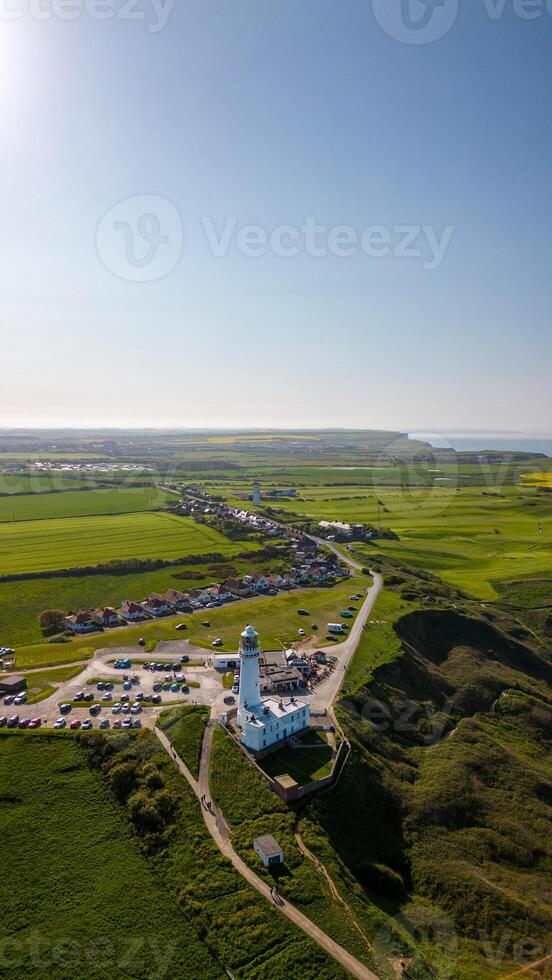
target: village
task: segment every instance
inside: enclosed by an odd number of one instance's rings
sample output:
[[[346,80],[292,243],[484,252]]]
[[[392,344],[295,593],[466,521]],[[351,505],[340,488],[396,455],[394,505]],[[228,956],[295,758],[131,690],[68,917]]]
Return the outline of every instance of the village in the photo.
[[[240,577],[229,577],[224,580],[183,592],[173,588],[167,590],[162,594],[153,593],[141,600],[123,599],[118,610],[112,607],[104,607],[94,610],[83,610],[67,615],[60,625],[70,633],[76,635],[133,624],[162,617],[220,607],[225,604],[258,596],[274,596],[281,592],[288,592],[294,589],[327,584],[346,578],[350,573],[332,553],[320,554],[317,544],[307,539],[293,549],[294,563],[290,570],[282,574],[269,572],[246,574]]]

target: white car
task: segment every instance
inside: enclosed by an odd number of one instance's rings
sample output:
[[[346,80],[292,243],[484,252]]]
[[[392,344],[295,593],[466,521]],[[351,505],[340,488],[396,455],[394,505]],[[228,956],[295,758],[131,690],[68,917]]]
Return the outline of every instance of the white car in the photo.
[[[121,708],[122,708],[121,704],[117,702],[112,707],[112,714],[117,714],[121,713]]]
[[[24,704],[27,698],[27,693],[23,692],[16,696],[14,700],[14,705],[18,706]]]
[[[140,713],[142,709],[140,703],[137,703],[133,704],[130,710],[131,714],[138,714]]]
[[[56,729],[61,729],[65,727],[66,726],[66,722],[65,718],[58,718],[56,722],[54,723],[53,728]]]
[[[298,635],[303,636],[305,636],[305,631],[303,628],[299,628],[298,631]]]
[[[220,647],[224,644],[221,638],[216,638],[216,639],[212,641],[212,646],[215,647]]]
[[[85,719],[82,723],[82,727],[81,725],[82,730],[89,730],[93,728],[93,724],[91,719]]]
[[[109,702],[113,700],[113,695],[109,692],[105,694],[104,694],[102,698],[103,703],[104,702]]]
[[[175,678],[176,681],[180,683],[183,683],[185,680],[185,675],[181,673],[178,673]]]

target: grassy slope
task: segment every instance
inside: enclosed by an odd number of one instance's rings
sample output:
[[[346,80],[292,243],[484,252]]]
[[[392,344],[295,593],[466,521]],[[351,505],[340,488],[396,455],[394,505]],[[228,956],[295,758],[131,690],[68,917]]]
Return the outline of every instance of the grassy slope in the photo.
[[[0,525],[0,574],[50,570],[79,566],[89,566],[117,559],[140,558],[176,558],[194,554],[219,552],[225,555],[237,554],[244,547],[238,543],[234,544],[213,529],[192,520],[165,513],[146,513],[30,521]]]
[[[208,648],[213,638],[220,636],[225,642],[225,649],[237,649],[240,634],[246,624],[252,621],[260,632],[263,645],[266,649],[279,648],[284,641],[296,638],[298,626],[318,619],[321,624],[334,620],[351,592],[360,587],[363,580],[354,578],[334,588],[300,590],[291,594],[246,601],[189,616],[142,624],[97,635],[90,635],[61,644],[42,643],[17,648],[18,667],[49,665],[59,662],[68,662],[90,655],[90,651],[112,646],[133,645],[141,636],[147,639],[170,640],[178,637],[175,627],[180,620],[189,624],[185,637]],[[297,616],[297,609],[308,605],[313,620]],[[209,627],[200,626],[204,616],[211,623]]]
[[[178,754],[192,773],[194,777],[198,780],[202,743],[206,725],[210,715],[210,709],[205,706],[186,705],[174,709],[162,711],[159,718],[159,726],[165,733],[173,745]]]
[[[226,733],[218,727],[214,732],[210,776],[210,788],[215,803],[220,805],[232,828],[232,840],[240,856],[259,874],[271,884],[276,882],[279,891],[335,939],[368,965],[374,965],[369,946],[352,923],[351,916],[334,900],[324,879],[300,850],[294,837],[297,821],[295,814],[269,789],[268,785]],[[284,849],[285,867],[272,873],[263,867],[252,846],[254,836],[270,832]],[[339,885],[356,916],[371,915],[360,900],[361,890],[354,882],[335,854],[333,855]],[[310,821],[300,821],[297,829],[308,838],[312,829]]]
[[[150,865],[173,896],[175,911],[182,910],[189,918],[219,962],[238,980],[288,980],[289,976],[310,980],[344,980],[344,973],[335,963],[246,884],[227,859],[221,855],[205,827],[198,800],[168,755],[150,732],[142,732],[136,737],[84,739],[83,744],[91,746],[91,759],[108,783],[117,785],[123,811],[134,824],[138,842],[150,856]],[[198,977],[203,975],[193,968],[186,972],[171,971],[171,976]],[[161,816],[161,824],[150,822]],[[109,748],[103,756],[102,745]],[[136,805],[140,799],[139,813]]]
[[[151,488],[123,488],[88,490],[50,494],[13,495],[6,497],[0,497],[0,523],[109,514],[119,514],[159,509],[174,497],[153,487]]]
[[[151,977],[155,972],[155,951],[167,957],[171,975],[217,977],[225,975],[163,885],[162,878],[149,867],[111,794],[88,768],[83,753],[72,738],[2,736],[0,746],[0,826],[3,840],[10,842],[10,866],[18,871],[2,875],[0,886],[2,909],[2,933],[15,941],[19,973],[32,978],[55,974],[56,978],[91,977]],[[60,943],[74,944],[64,952]],[[40,942],[40,953],[33,954]]]

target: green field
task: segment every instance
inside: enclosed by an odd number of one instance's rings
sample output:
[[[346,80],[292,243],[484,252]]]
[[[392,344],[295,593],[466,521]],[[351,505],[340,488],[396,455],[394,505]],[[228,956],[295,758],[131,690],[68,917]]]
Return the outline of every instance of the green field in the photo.
[[[97,565],[114,560],[136,558],[142,559],[153,558],[175,559],[193,554],[219,553],[231,555],[241,551],[243,546],[232,543],[215,530],[192,520],[165,513],[131,513],[111,517],[103,516],[32,521],[0,525],[0,575]]]
[[[208,707],[200,705],[186,705],[184,706],[162,711],[159,717],[159,727],[164,731],[180,757],[197,780],[199,777],[199,771],[201,750],[205,728],[209,719],[210,711]]]
[[[365,523],[389,528],[399,536],[400,541],[378,540],[371,546],[356,549],[368,564],[376,551],[432,573],[480,599],[496,599],[498,594],[493,583],[525,576],[535,576],[552,571],[552,497],[531,488],[507,486],[497,487],[467,487],[449,489],[434,487],[414,489],[386,487],[360,493],[358,487],[333,489],[310,488],[301,492],[301,501],[278,502],[283,508],[313,522],[323,519]]]
[[[183,621],[187,623],[186,638],[196,644],[210,648],[213,639],[219,637],[224,640],[224,649],[237,650],[240,634],[246,624],[252,622],[260,634],[264,649],[278,649],[297,638],[297,629],[301,626],[307,630],[313,621],[321,625],[317,635],[322,643],[326,642],[324,628],[327,622],[336,621],[339,611],[347,607],[349,595],[366,585],[366,580],[359,575],[333,588],[321,588],[305,589],[271,598],[253,599],[187,616],[149,622],[101,634],[90,634],[61,644],[41,643],[17,648],[17,666],[21,668],[75,661],[84,656],[90,656],[92,651],[102,648],[137,644],[137,640],[142,637],[148,640],[177,640],[176,624]],[[310,614],[309,618],[297,616],[297,608],[307,608]],[[201,626],[202,620],[209,621],[210,627]]]
[[[92,490],[79,490],[45,494],[41,493],[0,497],[0,522],[20,522],[33,520],[128,513],[160,509],[169,501],[174,500],[174,496],[152,486],[151,488],[111,488]]]
[[[10,860],[17,869],[17,881],[3,873],[0,888],[2,907],[2,936],[11,938],[10,955],[17,958],[17,971],[28,977],[137,977],[143,978],[155,976],[155,951],[168,956],[171,975],[221,977],[223,972],[143,854],[113,795],[89,768],[84,754],[73,738],[40,735],[36,738],[3,735],[0,744],[0,831],[4,840],[10,842]]]

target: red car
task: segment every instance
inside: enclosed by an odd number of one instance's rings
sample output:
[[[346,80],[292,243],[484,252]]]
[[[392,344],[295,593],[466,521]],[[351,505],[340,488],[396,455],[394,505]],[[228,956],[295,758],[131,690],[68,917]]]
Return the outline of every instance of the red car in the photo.
[[[28,725],[28,729],[35,729],[41,726],[42,720],[41,718],[34,718],[29,721]]]
[[[76,718],[70,723],[70,729],[73,730],[79,729],[81,725],[81,723],[80,719]]]
[[[120,729],[122,726],[121,720],[117,719],[113,724],[113,728],[118,729]]]

